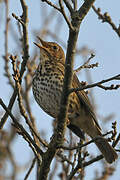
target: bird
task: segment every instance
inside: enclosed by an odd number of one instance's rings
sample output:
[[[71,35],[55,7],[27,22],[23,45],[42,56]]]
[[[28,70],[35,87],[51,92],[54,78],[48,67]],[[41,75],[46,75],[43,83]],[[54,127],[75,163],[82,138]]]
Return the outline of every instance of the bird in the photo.
[[[60,108],[60,103],[63,87],[63,83],[65,71],[65,55],[63,50],[62,47],[55,42],[49,42],[45,41],[39,37],[38,38],[40,42],[41,43],[38,43],[34,42],[34,43],[40,50],[40,61],[36,70],[33,77],[32,83],[32,87],[33,95],[36,101],[41,108],[49,115],[56,119],[58,115]],[[111,164],[112,163],[119,157],[114,149],[102,135],[102,131],[99,125],[95,114],[92,106],[86,92],[84,90],[76,92],[72,92],[69,96],[68,111],[67,118],[69,123],[68,124],[68,128],[74,132],[78,137],[83,138],[84,138],[84,132],[93,139],[95,139],[94,141],[96,145],[100,151],[107,162]],[[81,86],[81,84],[76,74],[74,72],[73,74],[72,83],[71,88],[77,88]]]

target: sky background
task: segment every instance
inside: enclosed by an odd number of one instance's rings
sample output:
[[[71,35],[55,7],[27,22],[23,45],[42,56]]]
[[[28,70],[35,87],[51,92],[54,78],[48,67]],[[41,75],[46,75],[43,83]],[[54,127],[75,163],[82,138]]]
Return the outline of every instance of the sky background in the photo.
[[[96,82],[111,77],[120,73],[120,41],[117,35],[107,23],[101,23],[97,16],[91,8],[88,14],[85,18],[81,25],[77,47],[80,48],[86,46],[95,51],[95,57],[92,61],[92,63],[99,62],[99,67],[91,70],[91,74],[92,82]],[[97,105],[97,113],[100,125],[102,123],[99,118],[100,116],[105,117],[113,112],[115,114],[114,121],[115,119],[118,123],[117,127],[119,132],[120,126],[120,90],[106,91],[95,87],[92,91],[93,91],[94,98]],[[44,17],[46,15],[42,9],[42,8],[47,7],[45,3],[40,3],[40,0],[32,1],[26,0],[28,7],[29,21],[28,28],[30,48],[30,56],[32,56],[33,52],[36,48],[33,43],[36,39],[34,32],[38,32],[41,29]],[[3,76],[4,70],[4,61],[2,57],[4,54],[4,48],[5,12],[5,7],[4,3],[0,3],[0,37],[1,41],[0,46],[0,79],[1,85],[0,92],[0,96],[7,105],[9,101],[9,98],[12,94],[12,89],[8,88],[7,82],[8,80]],[[17,31],[16,21],[11,14],[14,13],[19,16],[23,13],[21,8],[20,1],[12,0],[9,3],[9,7],[10,25],[12,29],[16,34],[16,42],[12,36],[10,31],[9,34],[9,53],[14,55],[16,54],[20,56],[21,52],[17,48],[19,42],[18,29]],[[52,134],[52,125],[51,117],[44,113],[32,98],[32,93],[31,91],[32,106],[32,110],[35,117],[37,114],[37,125],[38,129],[43,130],[47,132],[46,139],[49,140],[49,138]],[[100,0],[96,0],[95,6],[100,7],[103,13],[107,11],[118,28],[120,21],[120,1],[106,0],[102,1]],[[20,136],[13,144],[13,150],[18,161],[21,165],[26,157],[26,162],[32,156],[32,152],[30,153],[27,152],[28,146]],[[68,29],[65,21],[60,31],[57,36],[67,45],[68,35]],[[93,176],[91,168],[101,168],[100,164],[96,163],[87,168],[85,180],[92,180]],[[116,180],[120,178],[119,174],[120,160],[117,165],[117,169],[114,174],[109,180]],[[75,63],[75,67],[80,66],[83,62],[81,57],[76,56]],[[54,32],[55,21],[48,25],[50,31]],[[86,78],[84,70],[80,74],[79,79],[84,81]],[[111,122],[104,127],[104,131],[111,128]],[[25,174],[21,173],[17,180],[22,180]],[[33,180],[35,173],[35,169],[29,179],[29,180]],[[10,122],[10,118],[9,120],[5,125],[6,130]],[[46,39],[49,41],[54,41],[50,36]],[[49,14],[51,10],[50,6],[47,12]],[[62,14],[59,20],[61,23]]]

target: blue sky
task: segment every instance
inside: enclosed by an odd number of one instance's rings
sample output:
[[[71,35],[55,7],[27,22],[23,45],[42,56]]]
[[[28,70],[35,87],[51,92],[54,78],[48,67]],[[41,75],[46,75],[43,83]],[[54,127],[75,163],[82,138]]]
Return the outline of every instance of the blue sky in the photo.
[[[88,46],[89,48],[94,50],[96,55],[92,62],[94,63],[97,62],[99,63],[99,67],[92,70],[91,71],[92,82],[95,82],[111,77],[120,73],[120,41],[117,35],[107,23],[101,23],[96,14],[91,9],[81,25],[77,47]],[[114,119],[120,124],[120,90],[106,91],[95,87],[92,91],[97,105],[97,112],[99,116],[105,117],[113,112],[115,115]],[[40,3],[40,0],[33,1],[25,0],[28,6],[29,20],[28,30],[29,34],[30,50],[30,56],[32,56],[33,50],[36,48],[33,43],[36,39],[36,38],[33,32],[41,29],[42,23],[42,19],[45,15],[41,9],[46,3]],[[4,63],[2,57],[4,54],[4,31],[5,27],[4,23],[5,17],[5,9],[4,3],[0,3],[0,8],[1,12],[0,13],[1,18],[0,19],[1,22],[0,27],[0,35],[1,39],[0,48],[0,59],[1,63],[0,74],[0,80],[2,85],[0,92],[0,96],[7,105],[9,101],[9,97],[12,93],[12,90],[8,88],[7,79],[3,76],[4,70]],[[120,11],[119,9],[120,5],[120,1],[106,0],[102,1],[98,0],[95,2],[96,7],[100,7],[103,13],[107,11],[110,15],[114,23],[118,26],[120,22]],[[52,134],[52,129],[51,120],[52,118],[44,113],[37,104],[33,100],[33,104],[32,109],[35,117],[37,113],[37,121],[38,129],[43,130],[47,132],[47,141],[49,138]],[[29,146],[24,142],[22,138],[18,138],[17,143],[14,143],[14,147],[13,149],[18,162],[21,164],[26,156],[27,161],[31,156],[32,152],[28,154],[27,150]],[[10,23],[16,33],[16,36],[19,40],[18,30],[17,32],[16,20],[10,14],[14,13],[18,16],[20,16],[22,12],[20,1],[12,0],[9,3],[9,15],[11,20]],[[9,33],[9,53],[16,54],[20,56],[21,52],[18,51],[17,46],[18,41],[15,42],[10,32]],[[68,29],[66,24],[64,23],[60,32],[58,35],[61,40],[67,45],[68,35]],[[95,167],[96,169],[101,166],[97,164],[97,163],[87,168],[86,176],[85,180],[92,180],[93,176],[91,168]],[[118,179],[119,175],[119,171],[120,161],[117,165],[117,170],[114,174],[109,180]],[[83,63],[81,57],[77,56],[75,60],[76,67]],[[86,80],[84,69],[78,78],[81,80]],[[49,26],[49,30],[53,32],[53,28],[56,22],[51,23]],[[104,129],[111,129],[111,123],[108,123]],[[34,170],[29,180],[32,180],[35,174]],[[25,174],[21,174],[21,178],[17,180],[22,180]],[[7,128],[10,122],[10,118],[8,123],[6,123],[5,128]],[[47,40],[53,41],[53,39],[48,36]],[[100,124],[102,124],[100,118],[99,120]],[[118,124],[117,128],[120,129],[120,127]],[[31,93],[31,99],[32,97],[32,91]],[[51,11],[49,9],[48,13]],[[21,148],[19,148],[19,144]],[[19,159],[19,155],[21,155]]]

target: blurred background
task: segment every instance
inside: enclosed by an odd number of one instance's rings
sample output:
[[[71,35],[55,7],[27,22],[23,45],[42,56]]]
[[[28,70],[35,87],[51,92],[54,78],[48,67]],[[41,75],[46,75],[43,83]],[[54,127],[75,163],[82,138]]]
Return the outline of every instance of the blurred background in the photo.
[[[87,81],[88,84],[100,81],[116,75],[120,73],[120,41],[117,34],[108,23],[102,23],[95,12],[91,9],[85,18],[81,25],[77,46],[77,52],[75,58],[75,69],[81,65],[89,58],[91,53],[95,53],[95,57],[91,61],[92,64],[98,62],[99,66],[89,70],[84,69],[77,73],[80,81]],[[47,5],[46,3],[39,0],[34,1],[25,0],[28,7],[28,16],[29,20],[28,25],[29,51],[30,58],[27,66],[27,70],[24,75],[22,85],[24,97],[26,94],[26,81],[30,86],[32,78],[36,66],[39,62],[39,49],[32,43],[37,41],[36,36],[39,36],[48,41],[54,41],[61,45],[66,53],[66,51],[68,36],[68,27],[62,15],[53,8]],[[12,76],[13,73],[11,61],[9,59],[6,63],[5,56],[17,55],[20,62],[22,62],[22,45],[21,38],[22,30],[21,26],[12,15],[12,13],[19,17],[22,15],[22,10],[20,1],[13,0],[9,1],[1,0],[0,3],[0,83],[0,97],[7,106],[13,91],[12,83],[10,81],[14,83]],[[23,138],[16,133],[11,125],[12,119],[8,118],[1,135],[0,154],[0,180],[5,179],[23,180],[30,166],[33,159],[33,153],[28,145]],[[89,90],[89,96],[99,121],[104,133],[112,129],[112,122],[117,121],[117,132],[120,133],[120,90],[111,90],[106,91],[100,88],[96,87]],[[32,114],[35,120],[36,126],[38,131],[45,140],[49,142],[53,132],[54,122],[52,118],[44,112],[41,109],[34,100],[31,87],[29,88],[28,97]],[[120,161],[115,162],[112,166],[108,166],[103,159],[85,168],[84,173],[84,180],[99,180],[106,168],[108,172],[106,179],[111,180],[115,180],[119,179],[119,171]],[[120,1],[104,0],[105,1],[97,0],[94,4],[96,8],[101,8],[101,12],[103,15],[106,11],[111,16],[112,20],[118,28],[120,21]],[[58,162],[55,162],[61,160],[54,160],[52,164],[52,170],[55,169],[55,174],[53,178],[54,171],[48,179],[62,179],[61,174],[63,166]],[[19,111],[17,100],[16,101],[12,111],[14,115],[24,126],[28,132],[30,131]],[[92,144],[87,147],[87,151],[90,153],[91,157],[99,154],[97,148]],[[66,144],[69,143],[69,139],[72,135],[75,144],[78,142],[78,138],[72,134],[67,129],[66,136]],[[31,180],[35,179],[36,169],[36,165],[27,179]],[[5,149],[8,137],[11,137],[9,149],[11,154]],[[6,26],[6,17],[9,18],[8,27],[8,35],[5,34]],[[112,84],[119,84],[119,82],[113,81],[105,84],[109,86]],[[5,41],[6,35],[8,38],[7,42],[9,47],[6,50]],[[2,117],[4,113],[3,109],[0,106],[0,117]],[[83,2],[84,1],[79,1],[78,8]],[[66,13],[69,16],[68,10],[65,8]],[[26,101],[24,106],[27,108]],[[120,146],[118,143],[117,150]],[[56,3],[56,0],[51,2]]]

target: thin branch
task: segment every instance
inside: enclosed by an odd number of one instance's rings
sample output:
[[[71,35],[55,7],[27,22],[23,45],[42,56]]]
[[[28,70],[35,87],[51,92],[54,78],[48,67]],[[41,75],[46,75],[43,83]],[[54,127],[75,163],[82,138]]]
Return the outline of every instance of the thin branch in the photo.
[[[29,58],[29,51],[28,36],[28,29],[27,31],[28,23],[28,8],[24,0],[20,0],[22,7],[23,11],[22,18],[23,23],[24,21],[23,30],[23,60],[21,66],[20,75],[22,79],[23,73],[24,73],[26,69],[26,65]]]
[[[28,8],[24,0],[20,0],[22,6],[23,12],[22,16],[22,20],[24,23],[23,27],[22,25],[23,29],[23,62],[22,60],[20,75],[21,77],[21,79],[23,75],[26,69],[25,70],[27,62],[27,61],[29,58],[29,52],[28,37],[28,33],[27,29],[28,25]],[[11,110],[15,101],[17,94],[17,90],[15,89],[11,98],[10,99],[8,107],[10,111]],[[0,129],[2,129],[8,117],[8,114],[7,111],[1,119],[0,124]]]
[[[81,7],[80,7],[78,11],[79,15],[80,21],[82,21],[88,12],[89,10],[92,6],[95,1],[96,0],[85,0],[85,1]]]
[[[12,14],[12,15],[18,22],[24,26],[25,26],[24,22],[21,20],[23,19],[21,19],[13,13]]]
[[[81,66],[77,69],[76,68],[75,72],[78,72],[82,69],[91,69],[92,68],[93,70],[94,67],[98,67],[98,62],[94,64],[92,64]]]
[[[96,57],[94,56],[96,55],[92,54],[91,55],[87,61],[82,65],[78,68],[73,71],[76,73],[78,72],[82,69],[87,68],[91,68],[98,67],[98,63],[88,65],[88,64],[92,58]]]
[[[21,133],[22,131],[24,135],[25,133],[25,135],[35,148],[37,152],[41,154],[41,157],[43,155],[43,151],[36,145],[34,141],[27,132],[21,124],[19,124],[17,120],[6,106],[0,97],[0,103],[1,105],[11,118],[16,126],[21,130]]]
[[[88,161],[83,163],[83,167],[89,166],[89,165],[94,163],[102,159],[103,159],[103,155],[100,155],[96,157],[91,160]]]
[[[48,5],[61,12],[61,9],[59,8],[51,2],[48,0],[41,0],[42,2],[46,2]]]
[[[113,143],[112,146],[115,147],[118,143],[120,140],[120,133],[119,133],[116,139]]]
[[[98,15],[99,19],[101,19],[104,24],[104,22],[108,23],[117,34],[120,38],[120,26],[117,28],[115,24],[113,22],[111,18],[108,13],[104,13],[104,14],[101,13],[101,9],[100,8],[96,9],[94,5],[92,7],[95,13]]]
[[[100,138],[99,136],[97,137],[96,137],[89,141],[83,144],[72,147],[68,147],[62,146],[58,148],[61,148],[65,150],[71,150],[69,151],[74,150],[80,148],[80,149],[90,144],[96,142],[94,141]],[[104,134],[103,133],[103,137],[107,135],[112,133],[112,131],[110,131]]]
[[[69,159],[64,155],[60,152],[62,151],[58,151],[57,154],[61,159],[62,162],[66,162],[71,165],[73,166],[73,163],[69,160],[71,159]]]
[[[108,86],[104,86],[100,84],[98,85],[97,86],[105,90],[118,90],[116,89],[120,88],[120,85],[116,84],[118,85],[111,84],[113,85]]]
[[[8,16],[9,12],[8,3],[9,5],[8,0],[5,1],[6,9],[6,22],[5,27],[6,25],[5,30],[5,56],[3,56],[3,57],[5,61],[5,65],[4,70],[5,68],[5,74],[4,74],[8,79],[9,83],[12,87],[14,90],[14,83],[11,78],[11,75],[9,71],[9,67],[8,62],[9,64],[9,60],[8,55],[9,57],[8,50],[8,31],[10,18]]]
[[[32,116],[32,112],[31,107],[29,102],[30,98],[29,95],[29,91],[31,87],[32,83],[30,80],[31,76],[30,78],[31,74],[28,72],[30,71],[28,71],[25,77],[25,87],[24,98],[26,105],[26,109],[29,115],[30,119],[30,120],[35,128],[35,119],[33,115]],[[30,62],[29,65],[27,63],[27,67],[30,68],[28,66],[30,66]]]
[[[16,83],[16,87],[18,92],[18,100],[20,111],[22,115],[26,121],[26,122],[28,125],[34,137],[35,136],[39,141],[40,142],[46,147],[47,147],[47,145],[39,136],[36,130],[35,130],[33,125],[29,119],[25,109],[22,100],[23,102],[22,98],[21,93],[20,78],[20,75],[19,70],[20,69],[16,68],[15,60],[16,62],[16,57],[15,57],[11,55],[10,58],[12,61],[13,69],[14,73],[13,76]]]
[[[73,13],[73,9],[69,1],[67,0],[63,0],[66,6],[71,14]]]
[[[83,162],[88,155],[89,155],[88,152],[84,152],[82,157],[82,149],[80,148],[78,150],[78,158],[77,162],[78,160],[76,167],[81,167],[80,179],[82,180],[82,178],[84,175],[83,176],[84,171]],[[72,178],[77,171],[77,168],[76,168],[72,170],[69,176],[68,180],[72,179]],[[81,146],[83,142],[81,139],[79,144],[81,145],[79,146]],[[76,172],[75,173],[75,171],[76,171]]]
[[[28,143],[34,154],[37,159],[39,160],[39,157],[40,153],[39,155],[38,150],[37,151],[35,147],[32,142],[33,140],[35,145],[36,143],[31,137],[29,138],[25,135],[27,134],[23,132],[22,131],[18,126],[17,124],[13,123],[12,122],[12,126],[16,128],[16,132],[23,137],[24,140]],[[39,147],[38,145],[37,147]],[[31,138],[31,141],[30,139]],[[42,157],[42,154],[41,155]]]
[[[12,96],[11,97],[9,102],[8,109],[11,110],[15,101],[17,94],[17,93],[16,89],[15,89]],[[0,129],[2,129],[8,117],[8,113],[6,111],[4,115],[1,119],[0,124]]]
[[[98,82],[96,83],[94,83],[90,85],[83,86],[79,88],[73,88],[69,90],[69,93],[80,91],[86,89],[92,88],[93,87],[97,87],[95,86],[99,87],[99,85],[100,85],[107,82],[114,80],[120,80],[120,74],[117,75],[112,77]]]
[[[73,6],[74,6],[74,10],[77,10],[77,0],[72,0]]]
[[[82,166],[79,164],[77,164],[75,168],[69,176],[67,180],[71,180],[71,179],[80,168],[81,170],[81,168],[89,166],[89,165],[94,163],[102,159],[103,159],[103,155],[100,155],[90,160],[83,163],[82,162]],[[112,146],[115,147],[120,140],[120,132],[115,142]]]
[[[87,65],[95,56],[95,54],[91,53],[90,57],[88,59],[82,66]]]
[[[25,180],[27,180],[31,172],[34,167],[36,160],[36,158],[34,158],[30,167],[24,179]]]
[[[64,17],[64,18],[66,21],[70,29],[73,29],[73,27],[71,23],[65,13],[63,3],[62,5],[62,0],[59,0],[59,4],[61,9],[61,12]]]

